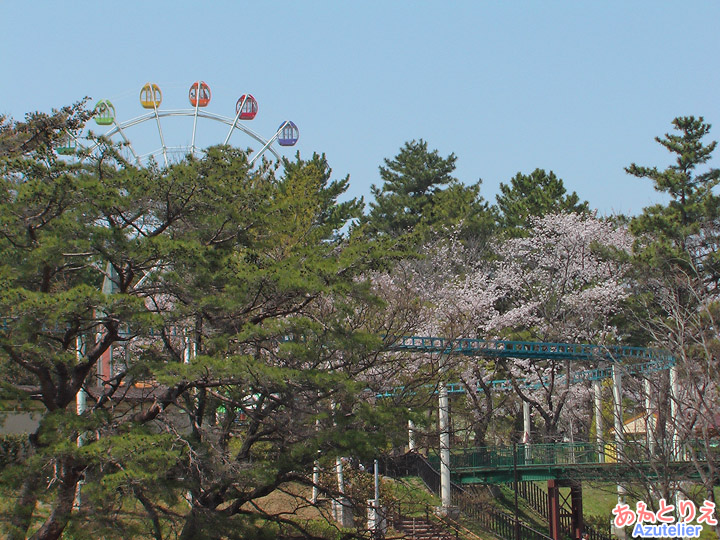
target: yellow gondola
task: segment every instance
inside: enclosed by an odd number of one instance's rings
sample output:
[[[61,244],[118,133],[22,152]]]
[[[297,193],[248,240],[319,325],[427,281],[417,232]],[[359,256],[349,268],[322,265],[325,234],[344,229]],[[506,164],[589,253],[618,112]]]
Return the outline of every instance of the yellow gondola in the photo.
[[[162,101],[162,94],[159,87],[153,83],[146,83],[141,90],[140,95],[140,101],[143,108],[152,109],[159,107]]]

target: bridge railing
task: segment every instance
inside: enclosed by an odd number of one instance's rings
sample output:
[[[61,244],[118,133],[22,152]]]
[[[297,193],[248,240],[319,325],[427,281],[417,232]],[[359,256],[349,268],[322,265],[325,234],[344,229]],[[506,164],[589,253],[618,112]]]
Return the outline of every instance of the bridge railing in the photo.
[[[388,348],[397,351],[433,352],[445,354],[479,355],[494,357],[513,357],[555,359],[586,360],[604,359],[615,362],[625,359],[636,359],[648,361],[674,359],[665,351],[650,348],[604,345],[494,340],[487,340],[468,338],[447,339],[442,337],[422,336],[403,336]]]
[[[452,451],[450,467],[452,471],[459,472],[476,469],[510,469],[514,467],[523,468],[563,465],[576,465],[624,462],[642,462],[648,459],[646,443],[629,441],[624,444],[623,454],[618,458],[614,444],[607,444],[600,451],[597,444],[588,442],[519,444],[514,446],[487,446],[457,449]],[[431,455],[428,459],[433,466],[439,466],[439,456]]]
[[[451,469],[503,468],[567,464],[583,464],[598,463],[598,446],[593,443],[541,443],[537,444],[523,444],[512,446],[492,446],[471,448],[456,450],[451,456]]]

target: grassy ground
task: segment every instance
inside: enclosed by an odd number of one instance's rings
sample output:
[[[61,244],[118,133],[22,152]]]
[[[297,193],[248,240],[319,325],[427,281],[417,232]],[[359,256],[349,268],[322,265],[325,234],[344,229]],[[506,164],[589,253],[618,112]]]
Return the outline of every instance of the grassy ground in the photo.
[[[518,497],[518,509],[519,519],[534,529],[541,532],[548,534],[548,523],[543,519],[527,505],[525,501],[522,497]],[[511,485],[498,486],[499,490],[498,496],[493,501],[499,508],[502,511],[507,514],[514,515],[515,507],[514,503],[515,497]]]
[[[311,493],[309,489],[298,485],[284,490],[280,490],[258,501],[258,507],[271,514],[281,513],[286,517],[314,529],[316,533],[331,538],[339,532],[332,522],[329,510],[329,500],[316,507],[309,503]],[[431,509],[440,505],[439,498],[429,492],[419,478],[407,478],[400,480],[384,479],[382,488],[383,496],[400,504],[404,515],[424,516],[426,509]],[[583,511],[588,521],[598,529],[607,530],[607,525],[612,517],[612,510],[618,501],[615,484],[587,483],[583,485]],[[487,502],[495,505],[504,512],[512,515],[514,511],[514,494],[510,485],[497,487],[492,494],[487,490]],[[547,523],[528,507],[520,496],[519,501],[520,518],[534,528],[547,533]],[[705,525],[699,539],[704,540],[718,539],[713,530]],[[0,491],[0,509],[7,513],[12,496],[3,497]],[[494,538],[474,527],[469,523],[463,524],[477,533],[480,538]],[[628,499],[629,504],[633,509],[636,501]],[[546,483],[537,483],[541,487],[546,490]],[[141,535],[136,538],[151,538]],[[716,496],[720,500],[720,491]],[[40,509],[40,514],[45,513]]]
[[[583,509],[585,516],[592,519],[603,520],[605,524],[612,519],[612,510],[617,503],[617,488],[615,484],[605,483],[594,483],[583,485]],[[701,540],[717,540],[718,537],[711,527],[704,525],[700,537]],[[634,510],[637,500],[629,496],[626,501]],[[720,496],[720,489],[716,489],[715,497],[717,501]],[[630,539],[631,529],[628,529],[628,537]]]

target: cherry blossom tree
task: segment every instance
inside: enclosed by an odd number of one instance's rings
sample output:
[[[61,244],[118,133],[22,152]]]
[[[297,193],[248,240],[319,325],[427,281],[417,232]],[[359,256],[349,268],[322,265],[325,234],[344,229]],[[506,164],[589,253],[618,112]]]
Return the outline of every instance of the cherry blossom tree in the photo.
[[[625,228],[594,216],[571,213],[545,216],[534,220],[529,237],[499,241],[494,245],[495,257],[479,256],[451,235],[443,240],[425,245],[419,258],[405,261],[376,280],[398,299],[415,301],[416,334],[441,336],[445,338],[518,339],[541,341],[611,343],[619,339],[619,333],[612,321],[628,291],[624,278],[626,266],[616,254],[627,254],[632,247],[632,238]],[[493,395],[492,380],[507,378],[521,400],[529,402],[542,419],[545,436],[557,437],[564,407],[570,399],[587,404],[590,392],[581,385],[571,385],[570,364],[545,361],[487,361],[475,358],[444,358],[446,369],[465,384],[471,416],[469,420],[477,441],[484,441],[487,429],[502,400]],[[437,368],[441,358],[427,355],[410,361],[417,371],[422,366]]]
[[[628,267],[617,254],[628,254],[632,246],[632,237],[625,228],[595,216],[571,213],[549,215],[535,219],[529,237],[508,240],[496,247],[499,259],[492,282],[493,289],[498,293],[497,314],[487,324],[488,333],[497,337],[550,342],[558,342],[611,344],[622,338],[612,319],[629,293],[624,278]],[[548,361],[508,361],[502,362],[516,392],[522,400],[528,402],[542,419],[544,436],[557,438],[563,410],[571,399],[586,401],[590,397],[584,385],[572,385],[569,375],[578,366]]]

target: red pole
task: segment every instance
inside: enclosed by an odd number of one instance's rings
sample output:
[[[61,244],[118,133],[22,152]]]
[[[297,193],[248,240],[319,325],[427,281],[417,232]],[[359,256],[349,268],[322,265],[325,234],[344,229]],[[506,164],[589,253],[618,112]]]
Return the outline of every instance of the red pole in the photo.
[[[554,540],[562,540],[560,521],[560,499],[559,484],[556,480],[552,479],[548,481],[548,520],[550,537]]]

